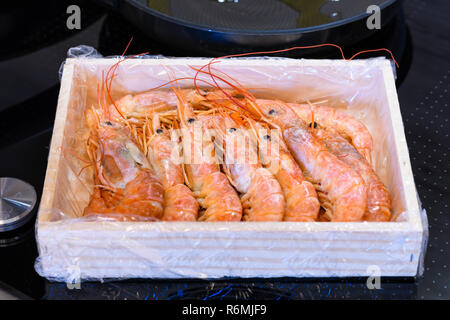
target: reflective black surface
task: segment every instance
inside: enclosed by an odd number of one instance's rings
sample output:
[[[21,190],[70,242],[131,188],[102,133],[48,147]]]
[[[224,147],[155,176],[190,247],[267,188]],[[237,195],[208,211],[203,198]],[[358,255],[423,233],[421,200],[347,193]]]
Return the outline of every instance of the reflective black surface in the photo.
[[[190,1],[178,0],[137,0],[137,2],[159,13],[184,23],[188,23],[206,28],[225,29],[236,31],[266,30],[275,31],[291,30],[298,28],[313,27],[349,19],[359,15],[365,14],[369,5],[384,6],[393,1],[379,0],[361,0],[357,1],[347,0],[340,0],[336,1],[328,0],[244,0],[237,1],[231,0],[212,1],[208,0],[194,0]]]
[[[196,280],[186,281],[126,281],[119,283],[115,282],[99,284],[95,283],[83,283],[80,290],[74,290],[68,289],[66,283],[46,283],[46,293],[45,298],[58,299],[93,299],[97,298],[119,300],[123,299],[138,300],[175,300],[184,299],[207,300],[292,300],[305,299],[309,300],[340,299],[414,299],[417,295],[417,284],[411,279],[390,279],[382,280],[382,286],[380,290],[371,290],[367,288],[366,279],[287,279],[262,280],[258,279],[254,280],[212,281],[200,281]]]
[[[8,285],[7,289],[38,299],[181,299],[185,298],[206,299],[409,299],[450,299],[449,215],[450,195],[448,189],[450,164],[449,160],[450,146],[449,139],[450,63],[448,59],[450,55],[450,26],[447,15],[449,3],[445,0],[405,0],[405,16],[409,30],[400,26],[384,30],[374,36],[370,42],[346,49],[348,55],[359,50],[386,47],[394,51],[400,63],[399,78],[399,96],[411,160],[418,190],[423,206],[427,210],[430,227],[429,245],[425,261],[425,272],[423,277],[418,279],[381,279],[381,290],[368,290],[365,279],[264,279],[211,281],[189,280],[134,280],[100,283],[81,283],[81,289],[68,289],[65,283],[52,283],[38,276],[33,267],[37,252],[34,236],[34,219],[14,232],[0,234],[0,282]],[[56,60],[41,75],[55,78],[54,83],[34,94],[20,103],[2,108],[0,103],[0,176],[12,176],[27,181],[35,187],[40,198],[43,185],[59,87],[57,81],[59,63],[63,60],[66,49],[75,44],[90,44],[106,55],[121,53],[131,35],[135,38],[129,53],[136,53],[150,50],[151,54],[162,54],[170,56],[190,56],[189,50],[174,50],[150,39],[140,31],[135,29],[117,15],[102,13],[97,21],[97,27],[73,32],[58,41],[59,47],[57,55],[53,45],[39,49]],[[25,64],[22,68],[16,68],[9,75],[27,79],[36,77]],[[0,89],[1,94],[10,98],[21,91]],[[99,9],[87,5],[81,5],[82,12]]]
[[[223,55],[243,52],[280,49],[295,46],[302,46],[333,42],[343,46],[350,46],[372,35],[375,31],[367,28],[366,19],[369,15],[363,8],[367,8],[367,0],[301,0],[297,1],[285,0],[259,0],[257,7],[254,0],[234,1],[196,0],[186,2],[173,0],[164,1],[118,0],[116,1],[102,1],[116,3],[113,9],[146,34],[178,50],[189,49],[201,55]],[[384,28],[400,10],[400,1],[387,0],[385,1],[372,1],[372,4],[378,4],[382,14],[380,22]]]

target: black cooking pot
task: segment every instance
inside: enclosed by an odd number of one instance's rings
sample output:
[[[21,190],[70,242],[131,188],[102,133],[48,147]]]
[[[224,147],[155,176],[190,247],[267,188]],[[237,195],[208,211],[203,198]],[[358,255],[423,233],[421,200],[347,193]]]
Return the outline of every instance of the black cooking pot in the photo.
[[[135,25],[155,40],[177,48],[208,55],[221,55],[259,50],[272,50],[298,46],[314,45],[324,43],[334,43],[343,46],[350,46],[374,34],[378,30],[372,30],[367,27],[367,18],[371,15],[366,12],[369,5],[377,4],[380,9],[382,27],[389,23],[401,8],[401,1],[389,0],[222,0],[98,0],[121,14],[131,23]]]

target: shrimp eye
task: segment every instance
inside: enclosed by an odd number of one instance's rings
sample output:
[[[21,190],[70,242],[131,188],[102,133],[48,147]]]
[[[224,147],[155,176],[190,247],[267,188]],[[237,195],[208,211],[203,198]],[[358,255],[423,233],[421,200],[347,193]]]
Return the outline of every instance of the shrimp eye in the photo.
[[[156,133],[160,134],[163,133],[163,130],[159,128],[159,129],[156,130]]]
[[[188,121],[188,123],[192,123],[196,120],[193,118],[189,118]]]
[[[273,109],[271,109],[268,114],[271,115],[275,114],[276,111]]]
[[[106,121],[105,124],[109,126],[112,126],[112,123],[110,121]]]
[[[229,131],[231,133],[236,131],[236,128],[230,128]]]
[[[264,138],[266,140],[270,140],[271,139],[270,135],[265,135]]]
[[[314,122],[309,124],[308,126],[312,128],[312,127],[317,128],[318,124],[314,121]]]

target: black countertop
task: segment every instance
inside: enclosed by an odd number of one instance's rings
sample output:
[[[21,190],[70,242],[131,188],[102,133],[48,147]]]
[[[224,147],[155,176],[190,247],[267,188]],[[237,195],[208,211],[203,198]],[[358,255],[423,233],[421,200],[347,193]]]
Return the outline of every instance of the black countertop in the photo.
[[[0,287],[22,298],[26,296],[36,299],[74,299],[87,298],[110,299],[178,299],[183,298],[218,299],[338,299],[342,298],[367,299],[450,299],[449,213],[450,195],[448,188],[450,164],[449,120],[450,82],[450,38],[449,5],[447,0],[409,0],[404,3],[405,15],[412,43],[406,47],[409,57],[401,62],[399,73],[403,79],[398,89],[399,97],[416,185],[423,207],[427,212],[429,223],[429,239],[423,278],[382,279],[382,290],[368,290],[364,279],[270,279],[210,281],[202,280],[147,280],[98,283],[83,283],[80,290],[69,290],[65,283],[52,283],[38,276],[33,267],[37,252],[34,237],[34,220],[28,223],[17,231],[0,234]],[[33,184],[40,198],[43,184],[58,92],[58,68],[61,60],[55,59],[47,64],[46,77],[47,81],[38,93],[30,92],[30,97],[4,109],[0,107],[0,176],[10,176],[20,178]],[[39,54],[61,56],[68,48],[78,44],[87,44],[103,49],[104,54],[114,54],[103,33],[113,32],[103,24],[105,20],[117,18],[103,12],[100,7],[90,10],[92,18],[84,31],[74,32],[62,41],[51,42],[41,48]],[[139,33],[121,29],[127,39],[130,32],[139,40]],[[4,70],[9,62],[6,58],[0,61],[0,71]],[[3,89],[2,95],[9,97],[13,94]],[[17,75],[10,70],[12,78]]]

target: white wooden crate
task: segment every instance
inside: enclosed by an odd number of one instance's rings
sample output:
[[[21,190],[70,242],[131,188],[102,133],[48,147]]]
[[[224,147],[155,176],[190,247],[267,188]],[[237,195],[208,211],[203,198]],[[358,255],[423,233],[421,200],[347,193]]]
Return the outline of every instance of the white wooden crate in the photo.
[[[382,276],[416,276],[425,240],[426,227],[417,198],[391,65],[386,59],[349,61],[272,59],[258,60],[225,60],[220,63],[220,69],[238,78],[240,82],[249,87],[270,87],[269,97],[329,97],[337,108],[341,99],[359,91],[352,103],[352,108],[343,111],[362,119],[372,133],[375,145],[373,154],[375,169],[390,191],[393,203],[394,222],[380,223],[309,223],[297,222],[260,223],[242,222],[229,223],[137,222],[90,222],[77,219],[89,200],[92,173],[87,170],[78,177],[78,171],[83,164],[63,151],[68,149],[81,152],[85,135],[84,110],[95,102],[96,82],[104,69],[117,61],[110,59],[68,59],[64,68],[45,182],[37,224],[37,237],[40,256],[35,267],[42,276],[64,281],[79,271],[82,279],[123,278],[175,278],[268,277],[326,277],[367,276],[371,266],[377,266]],[[126,93],[144,91],[167,81],[167,66],[178,74],[193,74],[187,65],[203,66],[208,60],[202,59],[143,59],[122,61],[114,91],[116,97]]]

